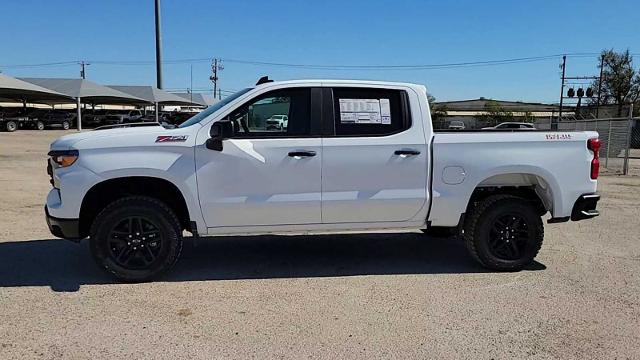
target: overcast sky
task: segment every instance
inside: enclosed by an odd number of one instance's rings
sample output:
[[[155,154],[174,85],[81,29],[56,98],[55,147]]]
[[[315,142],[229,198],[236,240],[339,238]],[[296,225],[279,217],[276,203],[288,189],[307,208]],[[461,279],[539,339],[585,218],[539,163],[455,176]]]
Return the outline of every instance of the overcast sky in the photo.
[[[185,89],[190,86],[190,69],[193,68],[193,87],[197,89],[211,88],[209,57],[228,58],[220,75],[220,87],[228,91],[251,85],[263,74],[275,79],[312,78],[350,78],[407,81],[425,84],[440,101],[486,97],[509,100],[557,102],[560,84],[557,57],[501,65],[410,70],[371,69],[345,70],[248,64],[233,61],[326,65],[425,65],[534,57],[567,53],[599,53],[603,48],[630,49],[640,66],[640,24],[636,19],[639,6],[638,1],[372,1],[284,1],[162,0],[162,24],[164,60],[204,59],[164,65],[164,88]],[[79,77],[78,60],[94,61],[87,69],[87,78],[105,84],[155,84],[153,0],[74,1],[70,0],[44,1],[23,0],[3,2],[0,18],[0,70],[8,75],[31,77]],[[597,75],[597,54],[569,57],[567,75]],[[60,63],[64,64],[20,68],[14,65]]]

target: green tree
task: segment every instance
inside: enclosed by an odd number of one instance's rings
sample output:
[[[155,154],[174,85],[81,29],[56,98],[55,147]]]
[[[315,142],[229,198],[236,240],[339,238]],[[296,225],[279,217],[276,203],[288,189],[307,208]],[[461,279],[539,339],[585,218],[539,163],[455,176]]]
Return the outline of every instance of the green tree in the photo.
[[[444,128],[444,122],[447,116],[448,116],[447,109],[446,105],[438,104],[435,97],[431,94],[427,94],[428,101],[429,103],[432,121],[435,128]]]
[[[535,119],[532,112],[530,111],[525,111],[522,115],[522,120],[523,122],[527,122],[531,123],[534,122]]]
[[[497,102],[493,100],[488,100],[484,106],[484,113],[476,115],[478,116],[476,117],[483,121],[488,125],[493,126],[503,122],[513,121],[514,117],[513,112],[507,110]]]
[[[622,112],[624,105],[637,102],[640,98],[640,70],[635,70],[633,66],[633,57],[627,49],[625,52],[617,53],[612,49],[603,51],[599,60],[603,59],[601,97],[600,104],[617,104],[617,116],[622,116]],[[591,85],[594,90],[594,99],[591,100],[592,104],[597,101],[598,82],[597,80]]]

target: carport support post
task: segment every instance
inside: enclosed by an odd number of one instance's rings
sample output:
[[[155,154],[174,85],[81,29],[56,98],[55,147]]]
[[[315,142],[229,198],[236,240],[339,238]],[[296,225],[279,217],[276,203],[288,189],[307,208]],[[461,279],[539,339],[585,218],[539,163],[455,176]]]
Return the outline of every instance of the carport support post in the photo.
[[[626,141],[625,152],[623,166],[623,175],[628,175],[629,157],[630,148],[631,144],[632,122],[633,122],[633,103],[631,103],[629,107],[628,123]]]
[[[158,122],[159,122],[159,103],[156,102],[155,105],[155,121]]]
[[[81,121],[81,98],[79,97],[76,98],[77,112],[77,130],[80,131],[82,130]]]

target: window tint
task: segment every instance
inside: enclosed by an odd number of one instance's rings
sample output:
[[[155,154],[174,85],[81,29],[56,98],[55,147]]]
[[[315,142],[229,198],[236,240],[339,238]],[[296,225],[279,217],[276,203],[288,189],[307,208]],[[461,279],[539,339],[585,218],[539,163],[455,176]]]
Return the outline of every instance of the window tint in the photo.
[[[310,88],[293,88],[269,92],[251,100],[232,113],[228,117],[234,124],[236,138],[294,136],[304,136],[310,134]]]
[[[393,134],[409,128],[410,122],[408,109],[403,105],[404,101],[403,92],[396,90],[357,88],[333,88],[335,134],[339,136],[377,136]]]

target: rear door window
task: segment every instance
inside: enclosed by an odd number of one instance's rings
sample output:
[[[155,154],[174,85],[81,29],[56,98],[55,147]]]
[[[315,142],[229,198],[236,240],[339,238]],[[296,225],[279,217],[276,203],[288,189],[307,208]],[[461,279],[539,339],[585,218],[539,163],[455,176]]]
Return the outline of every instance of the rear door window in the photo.
[[[382,136],[389,135],[403,131],[410,127],[410,120],[406,95],[403,91],[397,90],[362,88],[344,88],[338,87],[333,89],[334,128],[336,136]]]

